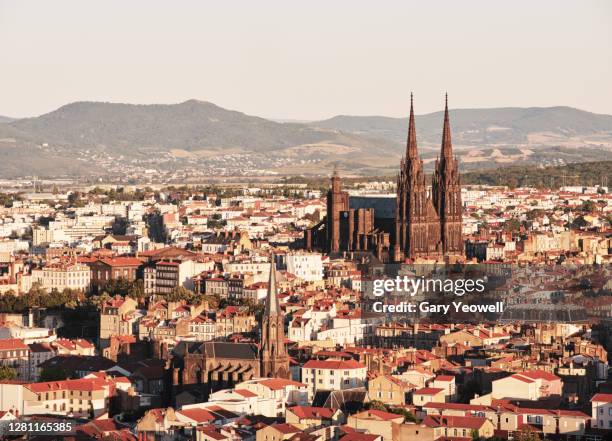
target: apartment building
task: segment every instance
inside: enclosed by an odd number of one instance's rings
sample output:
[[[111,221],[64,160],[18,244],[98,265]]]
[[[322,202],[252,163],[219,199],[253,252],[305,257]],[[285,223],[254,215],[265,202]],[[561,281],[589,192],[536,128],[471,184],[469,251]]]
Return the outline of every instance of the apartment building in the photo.
[[[365,386],[367,371],[366,366],[354,360],[310,360],[305,363],[301,369],[301,377],[303,382],[308,385],[309,398],[312,399],[317,390],[340,390],[356,388]]]
[[[101,347],[105,347],[108,343],[112,335],[127,335],[133,333],[133,327],[136,320],[135,314],[137,303],[130,297],[122,298],[118,296],[102,305],[100,313],[100,332],[99,334]]]
[[[79,417],[95,418],[107,412],[109,399],[116,394],[116,390],[127,391],[132,385],[126,377],[107,378],[104,374],[93,374],[80,379],[34,383],[29,384],[24,386],[23,397],[23,415],[39,414],[72,415]]]
[[[32,270],[32,279],[33,283],[39,283],[42,288],[48,291],[54,290],[61,291],[68,289],[83,291],[88,291],[90,287],[90,277],[91,273],[90,268],[86,265],[78,263],[58,263],[49,265],[39,269]]]
[[[137,277],[139,268],[144,264],[140,259],[133,257],[114,257],[110,258],[100,259],[90,264],[91,272],[91,283],[92,291],[96,293],[100,291],[108,281],[122,279],[129,281],[134,281]]]

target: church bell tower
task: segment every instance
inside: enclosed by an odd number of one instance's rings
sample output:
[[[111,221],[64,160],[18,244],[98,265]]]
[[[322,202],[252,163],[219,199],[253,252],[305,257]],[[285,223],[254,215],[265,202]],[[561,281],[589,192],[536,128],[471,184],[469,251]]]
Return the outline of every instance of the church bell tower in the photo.
[[[289,364],[289,360],[285,345],[284,318],[277,296],[276,279],[276,272],[274,258],[272,254],[271,260],[268,290],[261,325],[260,371],[261,377],[269,377],[290,378]]]

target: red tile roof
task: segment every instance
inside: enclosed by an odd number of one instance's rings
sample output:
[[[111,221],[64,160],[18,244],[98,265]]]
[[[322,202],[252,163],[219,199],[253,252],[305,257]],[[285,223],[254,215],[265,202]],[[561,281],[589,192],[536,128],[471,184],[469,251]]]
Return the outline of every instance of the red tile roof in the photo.
[[[450,416],[433,416],[429,415],[423,420],[423,424],[429,427],[443,427],[460,428],[477,429],[481,428],[487,419],[483,417]]]
[[[436,377],[435,377],[434,381],[452,382],[455,378],[454,376],[446,375],[440,375]]]
[[[328,369],[332,370],[347,369],[360,369],[366,366],[354,360],[310,360],[304,364],[303,368],[314,369]]]
[[[36,393],[41,393],[54,391],[69,390],[89,391],[100,390],[111,385],[108,381],[98,378],[83,378],[79,379],[33,383],[26,385],[27,388]]]
[[[612,403],[612,394],[600,393],[593,395],[592,400],[590,401],[595,402]]]
[[[269,378],[271,379],[266,379],[259,381],[259,385],[260,384],[269,388],[273,390],[279,390],[284,388],[288,386],[305,387],[306,385],[302,383],[290,380],[279,378]]]
[[[383,411],[372,409],[353,415],[354,418],[373,419],[385,421],[390,421],[398,418],[403,419],[402,415]]]
[[[207,410],[203,408],[190,408],[188,409],[183,409],[177,412],[192,420],[193,420],[199,423],[205,422],[209,422],[213,421],[217,419],[212,413]]]
[[[293,425],[285,423],[281,423],[283,424],[275,424],[271,426],[280,432],[284,434],[289,434],[294,433],[301,432],[301,429]]]
[[[246,389],[235,389],[235,393],[236,393],[246,398],[248,398],[257,397],[258,395]]]
[[[100,259],[100,262],[110,266],[138,266],[143,265],[143,262],[139,259],[135,257],[116,257],[110,258]]]
[[[332,418],[336,410],[329,408],[316,407],[306,406],[295,406],[287,409],[300,418],[308,419],[327,418]]]
[[[381,436],[379,435],[362,433],[358,432],[352,432],[343,436],[339,441],[376,441],[376,440],[381,438]]]
[[[444,391],[445,390],[441,388],[425,387],[414,391],[414,394],[425,395],[435,395],[439,393]]]
[[[12,338],[8,339],[1,339],[0,342],[0,350],[13,350],[20,349],[27,350],[28,346],[21,340],[19,339]]]

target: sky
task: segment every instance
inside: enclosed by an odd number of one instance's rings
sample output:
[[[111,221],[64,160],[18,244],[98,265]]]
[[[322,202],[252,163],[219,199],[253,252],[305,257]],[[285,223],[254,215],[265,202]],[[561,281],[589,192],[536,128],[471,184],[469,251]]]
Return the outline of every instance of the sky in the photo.
[[[409,92],[414,91],[416,114],[443,110],[444,92],[448,91],[450,108],[522,107],[567,105],[598,113],[612,113],[612,0],[471,1],[343,0],[276,1],[102,0],[0,0],[0,115],[23,117],[40,115],[77,100],[140,103],[178,103],[193,98],[212,102],[220,106],[267,118],[305,120],[324,119],[338,114],[404,116],[409,112]]]

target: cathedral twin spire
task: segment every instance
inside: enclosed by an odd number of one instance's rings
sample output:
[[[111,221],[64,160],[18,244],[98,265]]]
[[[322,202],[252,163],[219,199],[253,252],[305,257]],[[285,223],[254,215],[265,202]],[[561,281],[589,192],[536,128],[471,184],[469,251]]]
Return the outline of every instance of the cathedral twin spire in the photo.
[[[413,99],[412,92],[406,150],[405,156],[402,160],[398,183],[394,256],[394,260],[399,261],[409,258],[462,253],[460,190],[457,159],[453,157],[448,106],[448,94],[445,99],[445,108],[440,159],[436,160],[430,193],[428,194],[422,160],[418,156]],[[448,245],[449,239],[453,244]]]

